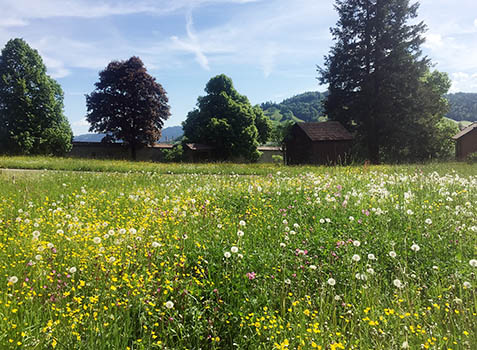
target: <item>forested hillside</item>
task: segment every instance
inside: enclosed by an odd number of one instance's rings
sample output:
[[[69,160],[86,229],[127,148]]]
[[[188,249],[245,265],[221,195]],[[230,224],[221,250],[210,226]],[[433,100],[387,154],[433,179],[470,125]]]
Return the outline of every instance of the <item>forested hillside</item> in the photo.
[[[327,92],[322,93],[314,91],[315,92],[306,92],[284,100],[280,103],[270,102],[261,103],[261,107],[266,115],[274,122],[283,122],[289,120],[300,122],[305,121],[303,122],[321,121],[325,119],[322,103],[327,96]],[[464,93],[460,92],[446,95],[450,105],[450,110],[446,117],[456,121],[477,121],[477,93]]]
[[[450,94],[446,95],[450,105],[450,110],[446,117],[458,121],[477,121],[477,93],[464,93],[460,92],[458,93]]]
[[[261,107],[266,115],[274,122],[283,122],[288,120],[310,122],[315,121],[319,121],[319,118],[323,116],[324,112],[322,101],[326,98],[326,93],[322,93],[315,91],[313,92],[306,92],[284,100],[280,103],[268,102],[262,103]]]

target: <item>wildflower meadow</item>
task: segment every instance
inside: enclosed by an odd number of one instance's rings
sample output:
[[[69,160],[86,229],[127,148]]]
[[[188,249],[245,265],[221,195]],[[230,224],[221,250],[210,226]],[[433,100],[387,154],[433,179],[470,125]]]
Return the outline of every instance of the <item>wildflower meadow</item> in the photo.
[[[0,349],[383,349],[477,349],[477,166],[462,164],[454,170],[447,166],[412,166],[287,168],[278,166],[262,169],[258,175],[239,175],[224,170],[219,174],[195,174],[191,165],[187,174],[165,174],[154,171],[151,165],[148,172],[76,172],[68,171],[0,172]]]

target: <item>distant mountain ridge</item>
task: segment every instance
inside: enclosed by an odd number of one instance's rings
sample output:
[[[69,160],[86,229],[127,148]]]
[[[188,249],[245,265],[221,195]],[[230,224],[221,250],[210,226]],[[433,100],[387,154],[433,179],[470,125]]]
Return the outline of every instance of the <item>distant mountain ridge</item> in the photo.
[[[182,126],[173,126],[171,127],[167,127],[162,130],[162,134],[159,142],[163,143],[166,142],[172,142],[183,135]],[[79,142],[100,142],[104,138],[105,134],[87,133],[89,134],[85,134],[74,136],[74,141]]]

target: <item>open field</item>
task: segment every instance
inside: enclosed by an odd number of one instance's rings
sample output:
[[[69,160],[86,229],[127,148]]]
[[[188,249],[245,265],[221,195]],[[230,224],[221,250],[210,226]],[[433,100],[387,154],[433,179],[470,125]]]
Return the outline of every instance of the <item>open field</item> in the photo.
[[[160,164],[0,157],[1,167],[103,171],[113,172],[0,172],[0,349],[402,349],[473,349],[477,348],[477,166],[456,163],[387,167],[290,167],[233,165],[229,164],[201,165]]]

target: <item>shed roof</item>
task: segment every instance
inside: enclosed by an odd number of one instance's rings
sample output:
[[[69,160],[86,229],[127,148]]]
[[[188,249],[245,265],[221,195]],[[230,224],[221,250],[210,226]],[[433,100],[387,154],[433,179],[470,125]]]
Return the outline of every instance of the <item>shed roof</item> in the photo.
[[[459,132],[459,133],[452,137],[455,141],[456,140],[467,134],[473,130],[473,129],[477,128],[477,122],[474,122],[468,126]]]
[[[172,144],[160,143],[156,143],[152,145],[152,148],[167,149],[171,149],[176,145]]]
[[[207,151],[214,150],[215,148],[211,146],[203,144],[195,143],[187,143],[186,146],[190,149],[194,151]]]
[[[281,147],[275,146],[259,146],[256,148],[260,151],[282,151]]]
[[[353,136],[337,121],[329,121],[325,122],[296,123],[300,127],[312,141],[337,141],[352,140]]]

